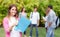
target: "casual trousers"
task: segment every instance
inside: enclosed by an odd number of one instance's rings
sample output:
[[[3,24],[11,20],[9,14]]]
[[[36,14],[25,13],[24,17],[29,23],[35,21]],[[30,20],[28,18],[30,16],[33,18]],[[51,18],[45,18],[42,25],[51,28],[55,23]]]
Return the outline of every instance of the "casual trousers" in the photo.
[[[46,37],[54,37],[54,28],[50,27],[48,28],[47,29]]]
[[[31,24],[30,36],[31,37],[32,37],[33,26],[34,28],[35,26],[36,32],[36,37],[38,37],[38,29],[37,24]]]

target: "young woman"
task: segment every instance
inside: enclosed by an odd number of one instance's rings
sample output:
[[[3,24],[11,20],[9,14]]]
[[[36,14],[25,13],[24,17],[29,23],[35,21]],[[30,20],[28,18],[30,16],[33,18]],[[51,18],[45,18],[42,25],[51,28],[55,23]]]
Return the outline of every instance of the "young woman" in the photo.
[[[23,16],[27,18],[27,14],[25,9],[24,6],[21,10],[20,14],[19,12],[19,17]],[[28,37],[26,35],[26,30],[24,33],[24,37]]]
[[[14,30],[14,29],[17,24],[19,19],[18,18],[18,14],[17,7],[14,5],[10,5],[8,10],[8,14],[3,20],[3,26],[5,31],[6,37],[22,37],[21,34],[22,33]]]

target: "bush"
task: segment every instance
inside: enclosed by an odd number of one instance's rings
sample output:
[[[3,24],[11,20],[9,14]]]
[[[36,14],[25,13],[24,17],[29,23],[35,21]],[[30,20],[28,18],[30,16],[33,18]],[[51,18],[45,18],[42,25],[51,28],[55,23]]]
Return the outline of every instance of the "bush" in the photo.
[[[3,18],[7,15],[7,11],[10,4],[16,4],[17,5],[19,12],[21,9],[21,7],[25,7],[28,14],[28,18],[31,11],[33,11],[33,7],[36,6],[38,7],[38,11],[40,14],[41,20],[43,15],[44,16],[45,15],[45,11],[48,5],[51,4],[54,8],[53,9],[56,13],[56,14],[60,19],[60,1],[58,0],[6,0],[8,1],[4,0],[0,0],[0,23],[2,23]],[[43,23],[42,22],[42,24],[43,24]]]

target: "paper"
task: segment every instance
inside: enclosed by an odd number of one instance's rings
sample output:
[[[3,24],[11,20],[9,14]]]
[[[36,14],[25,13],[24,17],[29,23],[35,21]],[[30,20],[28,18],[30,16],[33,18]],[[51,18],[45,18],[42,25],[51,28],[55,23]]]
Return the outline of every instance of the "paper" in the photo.
[[[44,18],[43,16],[43,20],[46,21],[47,21],[45,16]]]
[[[18,32],[23,32],[27,29],[30,24],[30,20],[29,20],[26,18],[25,17],[21,17],[19,21],[17,27],[16,25],[15,30],[20,31]]]

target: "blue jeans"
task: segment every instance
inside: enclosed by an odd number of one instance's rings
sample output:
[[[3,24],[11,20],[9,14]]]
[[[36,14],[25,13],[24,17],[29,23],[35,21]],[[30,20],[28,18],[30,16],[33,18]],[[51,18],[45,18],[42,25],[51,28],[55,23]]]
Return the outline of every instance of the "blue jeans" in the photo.
[[[47,32],[46,37],[54,37],[54,28],[50,27],[48,29],[47,27]]]
[[[32,37],[32,32],[34,26],[36,30],[36,37],[38,37],[38,29],[37,24],[31,24],[30,36]]]

